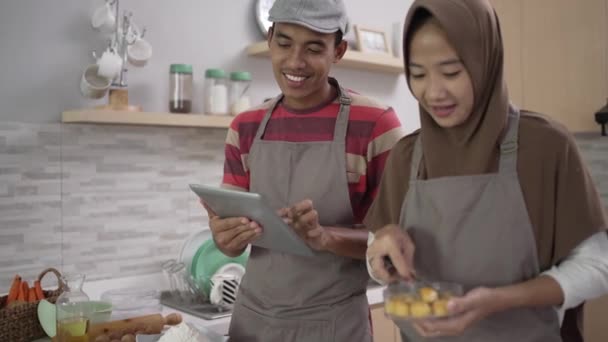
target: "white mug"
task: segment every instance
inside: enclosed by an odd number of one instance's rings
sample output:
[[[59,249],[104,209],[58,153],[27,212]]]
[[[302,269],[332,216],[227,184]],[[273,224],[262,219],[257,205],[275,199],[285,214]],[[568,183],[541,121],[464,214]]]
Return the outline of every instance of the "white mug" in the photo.
[[[95,10],[91,20],[91,23],[94,28],[104,33],[109,33],[114,32],[116,25],[116,19],[112,7],[108,1],[102,6]]]
[[[85,70],[82,75],[80,85],[80,90],[82,95],[89,98],[96,99],[102,98],[107,92],[111,85],[111,80],[102,76],[98,75],[98,70],[99,66],[96,64],[90,64]]]
[[[127,54],[128,60],[132,65],[140,67],[146,65],[148,61],[152,55],[152,46],[147,41],[142,38],[137,37],[133,44],[128,45],[127,50]]]
[[[98,74],[103,77],[113,80],[120,72],[123,65],[121,64],[123,63],[122,59],[119,55],[114,52],[110,50],[105,50],[102,55],[97,61],[97,65],[99,66]]]

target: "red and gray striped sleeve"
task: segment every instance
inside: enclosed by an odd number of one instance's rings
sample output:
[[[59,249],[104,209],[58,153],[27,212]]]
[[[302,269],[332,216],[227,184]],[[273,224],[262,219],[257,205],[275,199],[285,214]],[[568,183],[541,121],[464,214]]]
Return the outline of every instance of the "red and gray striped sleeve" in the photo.
[[[404,131],[396,114],[392,108],[389,108],[378,120],[372,133],[372,136],[367,149],[367,180],[368,188],[372,195],[372,201],[376,195],[387,158],[390,151],[399,140],[405,135]]]
[[[266,103],[242,113],[235,117],[231,124],[226,137],[225,146],[225,153],[224,170],[222,183],[222,187],[232,188],[239,190],[249,191],[250,179],[248,160],[249,151],[260,123],[266,111],[269,104]]]
[[[351,123],[354,129],[357,125],[361,127],[368,127],[357,133],[353,132],[349,138],[354,144],[352,148],[347,147],[347,168],[349,172],[349,185],[354,216],[358,222],[362,222],[378,191],[380,181],[389,152],[393,147],[404,135],[400,122],[393,108],[382,105],[370,98],[358,95],[354,95],[352,118],[357,124]]]
[[[225,153],[224,170],[222,184],[223,187],[233,188],[246,191],[249,191],[249,173],[245,168],[242,157],[240,143],[238,127],[239,123],[238,116],[232,123],[228,131],[225,144]]]

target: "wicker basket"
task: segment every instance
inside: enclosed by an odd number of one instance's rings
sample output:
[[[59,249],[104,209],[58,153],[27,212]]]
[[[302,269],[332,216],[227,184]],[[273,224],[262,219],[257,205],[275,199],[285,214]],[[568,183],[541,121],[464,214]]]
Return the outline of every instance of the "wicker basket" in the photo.
[[[8,308],[0,309],[0,341],[5,342],[29,342],[36,339],[42,338],[46,336],[38,320],[37,309],[39,301],[29,303],[25,303]],[[61,278],[60,272],[53,268],[49,268],[40,273],[38,280],[42,280],[47,273],[52,273],[57,276],[59,286],[57,290],[51,291],[43,291],[46,300],[52,303],[55,303],[59,295],[63,292],[65,287]],[[4,307],[8,296],[2,296],[0,299],[0,307]]]

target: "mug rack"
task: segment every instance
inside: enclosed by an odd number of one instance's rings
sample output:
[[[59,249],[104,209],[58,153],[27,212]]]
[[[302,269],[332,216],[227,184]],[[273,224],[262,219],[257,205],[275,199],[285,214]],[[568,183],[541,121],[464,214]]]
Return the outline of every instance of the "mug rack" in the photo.
[[[108,104],[95,107],[95,109],[103,110],[128,111],[140,112],[143,109],[138,105],[129,105],[128,96],[128,84],[127,80],[128,68],[128,60],[127,51],[129,46],[135,43],[136,39],[143,39],[146,33],[145,27],[140,31],[133,21],[133,13],[129,11],[125,11],[120,18],[120,0],[106,0],[106,4],[114,8],[114,16],[116,19],[111,39],[109,39],[107,49],[119,55],[122,61],[122,66],[119,74],[113,79],[109,91]],[[98,57],[96,52],[92,50],[91,55],[96,61]]]

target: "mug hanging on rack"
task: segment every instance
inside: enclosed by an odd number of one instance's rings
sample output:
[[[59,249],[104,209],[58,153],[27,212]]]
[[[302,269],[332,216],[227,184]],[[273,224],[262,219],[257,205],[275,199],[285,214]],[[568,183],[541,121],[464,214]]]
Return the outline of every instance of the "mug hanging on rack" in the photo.
[[[114,6],[116,1],[106,1],[103,6],[100,7],[95,10],[91,19],[91,23],[94,28],[99,31],[103,33],[112,33],[116,28],[116,24],[117,18],[115,12]]]

